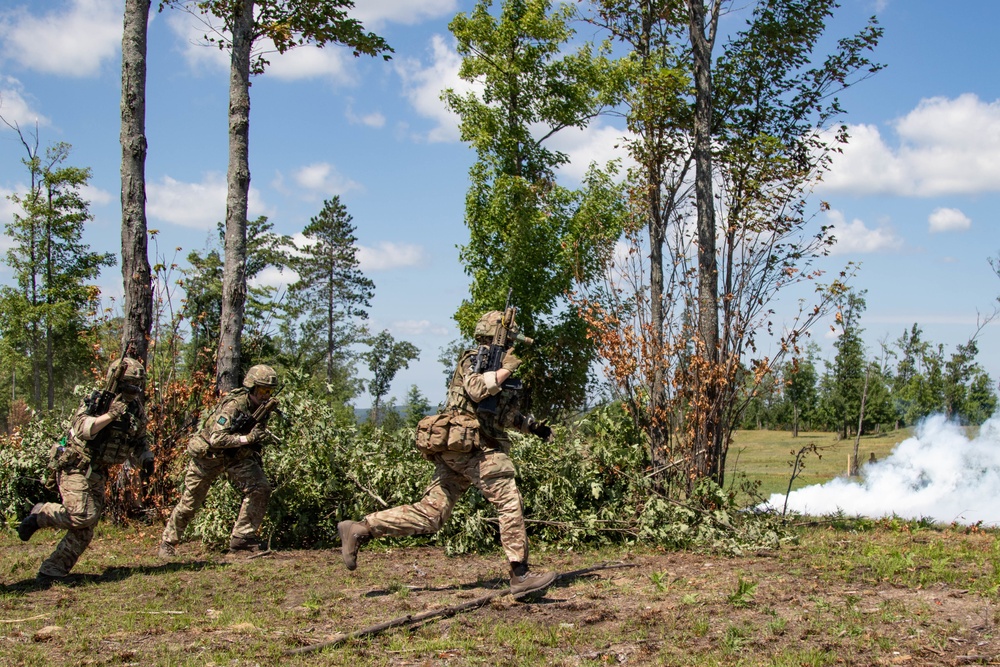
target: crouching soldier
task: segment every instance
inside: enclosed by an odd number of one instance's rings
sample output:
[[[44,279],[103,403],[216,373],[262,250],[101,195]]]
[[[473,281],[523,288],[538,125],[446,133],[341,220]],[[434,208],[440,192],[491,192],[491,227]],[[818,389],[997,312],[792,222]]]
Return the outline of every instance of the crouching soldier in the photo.
[[[468,349],[460,358],[449,387],[446,408],[441,414],[426,418],[418,428],[417,447],[436,466],[433,477],[420,502],[368,514],[362,521],[342,521],[338,525],[344,563],[349,570],[354,570],[360,544],[371,537],[423,535],[437,532],[451,515],[454,505],[469,487],[474,485],[498,511],[501,543],[510,566],[510,588],[515,596],[545,589],[556,579],[555,573],[528,570],[528,544],[521,498],[515,482],[515,466],[509,455],[511,444],[505,430],[512,428],[549,440],[552,429],[519,412],[520,382],[511,377],[521,363],[507,345],[500,370],[482,372],[476,365],[479,348]],[[492,310],[480,319],[475,329],[476,342],[487,347],[494,341],[504,313]],[[476,409],[486,402],[491,404],[489,410]]]
[[[272,395],[278,385],[277,373],[268,365],[255,365],[248,370],[242,386],[225,394],[215,409],[188,442],[187,453],[191,458],[185,474],[183,494],[168,519],[158,551],[160,558],[168,559],[176,555],[176,547],[197,510],[202,506],[214,481],[224,473],[235,488],[244,495],[236,523],[233,527],[229,546],[231,551],[256,551],[265,549],[257,534],[265,515],[272,489],[261,466],[261,448],[268,436],[267,422],[278,401]]]
[[[38,503],[18,526],[20,540],[28,541],[38,528],[66,529],[66,534],[49,557],[42,564],[37,575],[39,582],[48,583],[66,577],[93,538],[94,529],[105,508],[105,490],[109,467],[130,460],[147,476],[153,472],[154,460],[148,446],[145,413],[140,400],[145,388],[146,375],[142,362],[128,357],[124,357],[112,364],[108,372],[109,403],[105,408],[99,391],[86,398],[71,419],[68,431],[58,445],[53,447],[50,460],[62,503]]]

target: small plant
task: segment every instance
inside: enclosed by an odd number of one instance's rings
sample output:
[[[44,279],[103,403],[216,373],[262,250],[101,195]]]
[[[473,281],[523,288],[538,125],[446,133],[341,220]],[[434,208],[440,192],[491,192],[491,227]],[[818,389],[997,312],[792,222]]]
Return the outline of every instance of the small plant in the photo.
[[[736,590],[727,597],[727,601],[736,608],[745,608],[751,606],[754,602],[754,597],[758,583],[743,579],[741,575],[738,579]]]
[[[669,589],[669,572],[653,572],[648,575],[658,592],[667,592]]]

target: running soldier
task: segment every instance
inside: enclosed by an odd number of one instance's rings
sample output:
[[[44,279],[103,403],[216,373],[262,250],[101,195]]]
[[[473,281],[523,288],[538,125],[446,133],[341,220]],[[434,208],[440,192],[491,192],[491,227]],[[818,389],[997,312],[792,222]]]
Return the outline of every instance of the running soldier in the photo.
[[[372,538],[434,534],[451,515],[454,505],[470,486],[475,485],[498,512],[502,547],[509,563],[511,592],[516,596],[546,589],[555,579],[555,573],[543,571],[533,572],[528,569],[528,545],[521,497],[515,482],[515,466],[509,455],[511,444],[505,430],[512,428],[548,440],[552,429],[519,412],[520,382],[511,378],[521,362],[510,350],[508,344],[500,370],[477,372],[476,361],[480,348],[468,349],[460,358],[449,387],[445,411],[436,417],[449,425],[443,429],[449,444],[422,450],[435,467],[434,476],[422,499],[416,503],[369,514],[360,521],[342,521],[338,525],[344,563],[349,570],[355,570],[360,544]],[[494,340],[505,313],[491,310],[477,322],[474,336],[480,345],[489,346]],[[480,403],[496,401],[496,407],[483,411]],[[421,433],[418,427],[418,449],[421,445]]]
[[[62,503],[38,503],[16,529],[21,540],[28,541],[39,528],[63,529],[67,532],[54,551],[42,564],[37,575],[38,581],[46,584],[65,578],[93,539],[95,526],[103,513],[105,505],[105,491],[109,468],[128,460],[139,467],[145,477],[153,473],[154,457],[149,449],[146,428],[146,415],[140,400],[145,389],[146,375],[143,364],[137,360],[125,356],[112,364],[108,372],[109,404],[103,407],[99,390],[84,400],[71,419],[68,430],[59,445],[53,447],[50,457],[50,467],[54,473]]]
[[[229,551],[255,551],[267,549],[257,536],[265,515],[268,501],[272,490],[261,465],[261,447],[269,435],[266,424],[278,400],[271,397],[278,384],[277,374],[269,365],[255,365],[248,370],[242,386],[224,395],[219,404],[188,442],[187,453],[191,458],[185,474],[185,489],[167,522],[158,551],[160,558],[173,558],[184,531],[205,500],[214,481],[225,472],[232,485],[243,494],[243,500],[237,520],[231,532]]]

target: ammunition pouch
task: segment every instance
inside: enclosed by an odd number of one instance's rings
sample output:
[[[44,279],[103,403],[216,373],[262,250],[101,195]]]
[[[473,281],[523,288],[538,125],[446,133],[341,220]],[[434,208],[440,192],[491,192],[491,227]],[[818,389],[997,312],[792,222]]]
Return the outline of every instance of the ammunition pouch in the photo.
[[[415,445],[424,457],[430,459],[436,454],[447,451],[466,453],[480,445],[479,422],[475,417],[462,413],[441,413],[423,418],[417,425]]]

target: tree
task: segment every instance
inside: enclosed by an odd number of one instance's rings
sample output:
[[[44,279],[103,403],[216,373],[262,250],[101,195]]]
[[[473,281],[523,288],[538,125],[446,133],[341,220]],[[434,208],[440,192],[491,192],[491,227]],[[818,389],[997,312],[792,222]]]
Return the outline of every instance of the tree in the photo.
[[[290,308],[296,317],[305,317],[304,327],[310,331],[317,331],[325,342],[320,348],[325,364],[327,385],[333,383],[336,369],[344,360],[350,345],[361,340],[365,330],[357,325],[356,320],[367,318],[370,301],[374,294],[374,283],[361,272],[352,219],[337,195],[325,202],[319,214],[311,219],[303,232],[305,243],[290,263],[299,279],[289,287]],[[309,336],[302,336],[303,343],[309,340]]]
[[[738,379],[748,365],[755,382],[762,382],[785,356],[800,353],[800,339],[830,306],[848,272],[825,287],[818,284],[814,304],[801,303],[799,313],[786,324],[774,356],[756,356],[758,337],[773,335],[773,302],[788,286],[815,281],[820,274],[812,266],[834,241],[827,228],[810,233],[809,194],[845,135],[830,128],[843,111],[835,94],[880,69],[866,58],[882,33],[874,21],[854,36],[837,42],[833,53],[819,61],[815,52],[835,3],[831,0],[763,0],[751,4],[746,29],[732,32],[721,54],[706,72],[706,50],[713,48],[716,18],[736,5],[730,2],[626,2],[598,1],[592,20],[630,48],[627,119],[635,139],[627,143],[637,167],[630,175],[635,257],[649,257],[648,265],[632,262],[644,272],[618,282],[618,296],[595,310],[595,319],[604,324],[605,355],[619,386],[632,393],[645,413],[654,465],[674,471],[689,489],[703,476],[722,483],[731,433],[751,395]],[[670,464],[675,455],[684,466]]]
[[[263,73],[269,63],[262,51],[253,48],[266,38],[279,54],[307,43],[321,48],[330,43],[349,46],[356,56],[382,54],[386,60],[392,50],[382,38],[365,30],[359,21],[348,17],[347,12],[354,5],[351,0],[167,0],[168,4],[195,8],[203,14],[218,17],[224,26],[205,40],[230,51],[229,150],[228,185],[224,250],[221,326],[218,349],[217,385],[220,391],[227,392],[239,382],[246,294],[247,209],[250,180],[249,157],[250,75]]]
[[[865,388],[867,362],[865,358],[865,350],[861,335],[864,331],[860,326],[860,317],[866,308],[865,291],[847,290],[838,295],[836,321],[840,328],[840,335],[834,346],[837,351],[833,368],[833,390],[830,397],[832,412],[838,430],[842,438],[847,438],[850,434],[852,424],[858,424],[862,408],[861,404]]]
[[[123,21],[121,123],[120,143],[122,151],[121,175],[122,237],[122,270],[124,294],[124,316],[123,349],[130,341],[134,346],[132,355],[142,361],[146,360],[148,342],[152,325],[152,276],[148,257],[147,224],[145,210],[145,163],[147,148],[145,129],[147,30],[151,0],[126,0]]]
[[[815,356],[818,349],[814,344],[809,347],[806,359],[796,357],[786,364],[782,374],[785,384],[785,398],[791,406],[792,418],[792,431],[793,437],[798,437],[800,424],[803,419],[808,420],[817,403],[817,384],[818,376],[815,364]]]
[[[430,413],[433,407],[428,400],[422,393],[417,385],[413,384],[410,388],[407,394],[404,410],[405,424],[411,428],[415,428],[420,420]]]
[[[492,0],[480,0],[470,14],[458,14],[449,26],[458,41],[457,49],[463,58],[459,75],[482,86],[481,92],[460,95],[450,89],[443,95],[449,107],[460,116],[461,137],[476,150],[477,160],[471,169],[465,221],[471,233],[459,256],[472,280],[469,296],[455,315],[463,334],[469,336],[482,313],[503,308],[509,289],[519,310],[517,321],[524,332],[536,340],[536,348],[519,350],[525,362],[520,373],[530,391],[525,400],[540,416],[550,416],[583,404],[595,351],[575,306],[565,299],[572,286],[593,280],[620,233],[623,210],[614,182],[607,174],[592,168],[579,191],[557,185],[555,169],[568,161],[567,156],[550,148],[551,139],[564,129],[583,127],[614,98],[608,87],[608,62],[586,46],[570,51],[569,8],[552,9],[550,0],[504,0],[496,17],[490,13]]]
[[[84,226],[92,217],[80,191],[90,182],[90,168],[61,166],[69,157],[71,145],[61,142],[48,147],[43,160],[38,151],[37,131],[31,144],[16,125],[12,125],[28,154],[22,161],[29,171],[30,184],[28,193],[9,195],[10,201],[20,209],[4,227],[12,245],[7,254],[7,262],[14,274],[18,287],[0,287],[2,334],[31,360],[33,388],[32,401],[36,408],[42,407],[42,382],[44,377],[46,389],[46,407],[54,408],[57,380],[66,393],[90,360],[86,341],[80,334],[88,329],[86,315],[95,312],[99,289],[87,282],[99,276],[101,267],[114,264],[113,254],[92,252],[81,241]]]
[[[191,334],[186,363],[190,372],[200,371],[212,375],[219,342],[220,321],[222,312],[223,260],[217,247],[209,247],[202,253],[193,250],[188,256],[189,268],[184,270],[184,277],[181,283],[185,293],[182,315],[190,322]],[[284,315],[275,287],[266,285],[249,288],[246,307],[247,321],[251,324],[246,349],[251,353],[244,355],[240,375],[256,361],[274,357],[277,351],[272,340],[271,324]],[[261,216],[248,223],[249,241],[247,245],[246,278],[252,280],[269,268],[276,268],[281,271],[290,264],[289,252],[293,245],[290,237],[276,234],[265,216]],[[221,222],[218,226],[219,240],[223,241],[225,233]]]
[[[419,358],[419,350],[411,343],[404,341],[396,341],[387,330],[383,330],[371,340],[371,349],[363,354],[373,378],[369,381],[369,391],[373,398],[371,419],[374,424],[379,424],[379,409],[382,398],[388,394],[391,383],[399,371],[408,367],[409,362]]]

